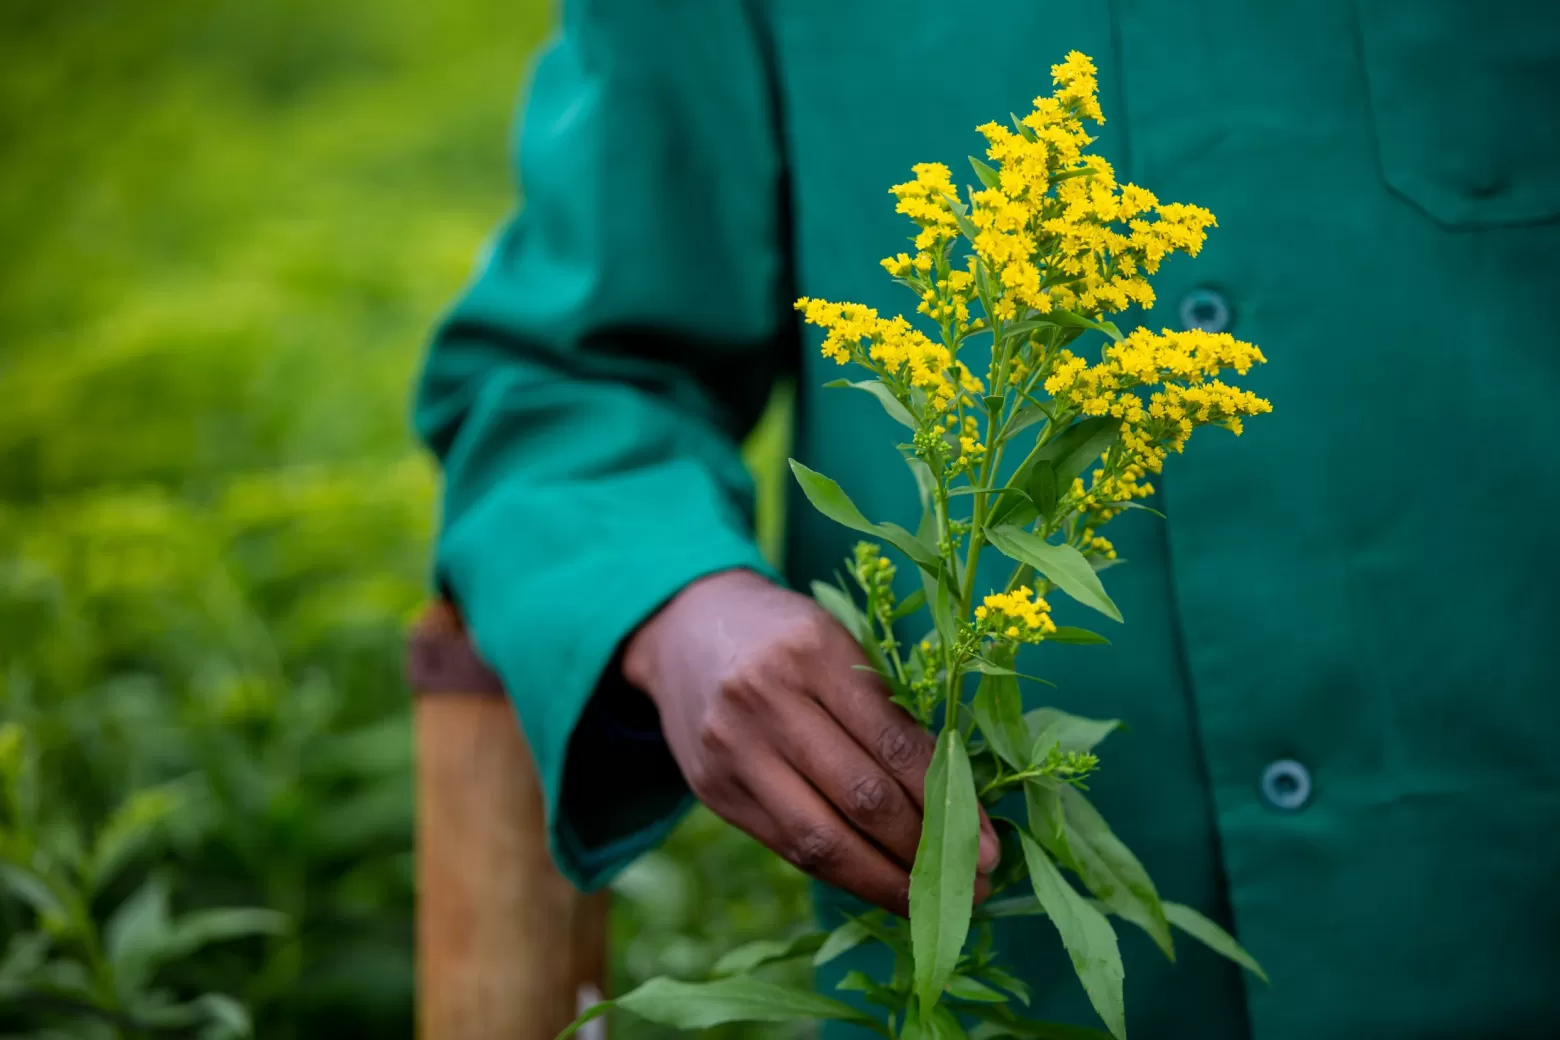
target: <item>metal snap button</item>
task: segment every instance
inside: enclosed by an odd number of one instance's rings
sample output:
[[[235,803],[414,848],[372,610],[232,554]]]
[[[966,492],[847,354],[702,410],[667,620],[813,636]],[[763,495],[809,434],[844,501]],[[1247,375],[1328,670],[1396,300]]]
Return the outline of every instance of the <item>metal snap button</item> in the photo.
[[[1231,309],[1228,301],[1222,293],[1208,288],[1199,288],[1189,292],[1180,300],[1179,315],[1183,330],[1197,329],[1211,333],[1225,332],[1231,325]]]
[[[1261,794],[1265,801],[1274,808],[1285,811],[1295,811],[1304,807],[1309,801],[1313,787],[1311,775],[1304,765],[1292,759],[1273,761],[1263,771],[1260,782]]]

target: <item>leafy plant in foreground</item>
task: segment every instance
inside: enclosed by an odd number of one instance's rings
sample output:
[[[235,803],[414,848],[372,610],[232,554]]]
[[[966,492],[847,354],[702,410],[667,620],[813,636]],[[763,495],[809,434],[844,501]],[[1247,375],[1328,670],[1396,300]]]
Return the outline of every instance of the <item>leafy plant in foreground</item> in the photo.
[[[922,588],[900,601],[892,588],[897,569],[877,542],[861,542],[847,567],[852,583],[813,586],[816,598],[854,634],[894,701],[936,734],[936,750],[926,778],[923,830],[911,877],[909,922],[876,911],[851,917],[834,931],[734,950],[704,983],[657,978],[587,1014],[581,1022],[616,1006],[663,1024],[692,1030],[732,1021],[843,1020],[892,1038],[963,1037],[973,1021],[985,1036],[1088,1038],[1105,1032],[1027,1019],[1028,991],[993,951],[991,921],[1016,914],[1048,917],[1109,1036],[1125,1038],[1123,968],[1112,917],[1142,928],[1169,957],[1176,928],[1260,975],[1257,963],[1216,925],[1190,908],[1162,900],[1149,876],[1084,795],[1083,781],[1100,765],[1095,750],[1117,723],[1022,707],[1018,651],[1027,644],[1106,642],[1094,632],[1054,624],[1047,596],[1057,591],[1119,622],[1122,618],[1098,574],[1118,561],[1102,526],[1154,492],[1148,480],[1200,425],[1240,432],[1244,418],[1270,411],[1269,403],[1220,379],[1227,370],[1243,375],[1265,359],[1255,345],[1203,331],[1122,334],[1105,316],[1154,301],[1148,279],[1172,253],[1197,254],[1214,217],[1201,207],[1161,203],[1143,187],[1117,184],[1109,164],[1086,153],[1085,121],[1101,122],[1094,65],[1076,51],[1051,70],[1057,89],[1012,126],[983,125],[989,162],[970,159],[980,186],[961,197],[944,165],[918,164],[914,180],[893,187],[899,210],[916,224],[915,251],[882,261],[891,277],[914,292],[937,336],[858,304],[800,299],[805,320],[825,330],[824,355],[868,370],[869,380],[837,383],[870,393],[910,434],[900,449],[919,490],[923,513],[918,531],[867,519],[835,481],[793,460],[792,470],[811,503],[829,518],[890,545],[918,569]],[[888,947],[895,962],[889,978],[850,972],[841,985],[882,1010],[874,1016],[830,997],[751,977],[764,963],[810,956],[818,965],[868,941]],[[1005,846],[992,901],[973,906],[980,813],[1021,792],[1027,819],[996,818]],[[978,564],[989,548],[1012,566],[1000,588],[984,593]],[[931,621],[924,639],[903,644],[896,633],[923,610]],[[1090,332],[1108,340],[1093,364],[1071,346]],[[1003,895],[1027,877],[1033,894]],[[1027,444],[1016,467],[1001,462]],[[980,349],[985,373],[966,360]]]
[[[84,842],[67,820],[48,817],[38,796],[33,756],[20,725],[0,725],[0,885],[31,911],[30,926],[8,928],[10,938],[0,953],[0,1004],[31,1007],[39,1018],[57,1023],[63,1035],[97,1037],[197,1036],[209,1040],[251,1036],[249,1012],[230,995],[210,992],[182,1001],[158,980],[160,970],[192,957],[211,944],[283,932],[288,924],[283,914],[262,908],[223,907],[174,915],[170,882],[164,873],[152,873],[125,895],[101,922],[92,907],[115,888],[123,870],[181,807],[182,793],[177,784],[134,791]]]

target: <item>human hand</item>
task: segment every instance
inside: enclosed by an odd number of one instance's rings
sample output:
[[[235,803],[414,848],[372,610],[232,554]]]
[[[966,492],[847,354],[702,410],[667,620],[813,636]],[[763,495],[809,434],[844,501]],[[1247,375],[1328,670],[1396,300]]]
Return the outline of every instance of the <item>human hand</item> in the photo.
[[[854,667],[868,662],[851,635],[814,601],[746,571],[727,571],[691,583],[639,629],[624,647],[623,674],[656,703],[669,748],[694,794],[715,812],[807,873],[885,909],[907,916],[909,877],[920,836],[925,772],[934,752],[934,739],[892,701],[874,673]],[[982,813],[976,896],[983,899],[1000,856],[1000,844],[989,820]]]

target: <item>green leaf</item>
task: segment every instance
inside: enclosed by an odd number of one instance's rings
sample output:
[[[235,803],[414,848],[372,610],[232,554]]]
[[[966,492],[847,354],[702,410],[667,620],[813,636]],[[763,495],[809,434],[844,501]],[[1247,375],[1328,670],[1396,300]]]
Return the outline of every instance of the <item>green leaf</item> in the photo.
[[[815,601],[846,628],[862,649],[872,666],[872,670],[892,685],[897,683],[881,645],[875,637],[872,624],[850,595],[840,588],[821,582],[813,581],[811,588]]]
[[[1163,512],[1148,506],[1138,501],[1120,501],[1110,504],[1116,508],[1131,509],[1144,511],[1149,513],[1162,520],[1166,520],[1169,518]]]
[[[1086,629],[1070,626],[1058,626],[1055,631],[1045,635],[1046,642],[1062,644],[1087,645],[1108,645],[1110,641],[1106,637]]]
[[[36,874],[18,865],[10,863],[0,863],[0,883],[22,901],[30,906],[40,915],[65,915],[65,908],[44,879]]]
[[[909,958],[911,953],[906,934],[909,930],[908,922],[898,918],[891,918],[884,911],[874,910],[864,914],[846,915],[865,931],[870,937],[883,944],[896,953]]]
[[[729,951],[717,960],[711,971],[711,975],[717,977],[747,974],[765,965],[801,956],[813,954],[821,948],[826,939],[825,933],[816,932],[805,934],[789,940],[761,939],[750,942]]]
[[[232,1040],[252,1036],[252,1024],[247,1010],[233,998],[217,993],[208,993],[186,1003],[153,1007],[136,1007],[134,1017],[142,1023],[168,1030],[182,1030],[188,1033],[191,1027],[204,1026],[197,1035],[203,1040]]]
[[[1004,667],[982,657],[974,657],[969,660],[970,665],[974,670],[986,675],[1003,676],[1009,676],[1024,679],[1055,688],[1056,683],[1040,677],[1024,673],[1020,673],[1010,668]]]
[[[1095,321],[1065,309],[1058,308],[1049,313],[1059,324],[1094,330],[1104,333],[1116,342],[1121,342],[1124,338],[1119,329],[1112,323],[1108,321]]]
[[[115,910],[104,926],[104,950],[115,971],[115,982],[123,994],[137,990],[158,964],[171,936],[169,912],[170,889],[166,878],[159,874],[153,874]]]
[[[997,170],[974,156],[970,156],[969,161],[977,177],[984,186],[989,189],[1000,189],[1000,178]]]
[[[815,954],[812,962],[814,966],[820,966],[831,961],[870,938],[872,933],[858,920],[852,917],[830,932]]]
[[[913,430],[917,429],[916,420],[903,403],[897,399],[886,385],[877,380],[852,381],[843,379],[838,379],[822,384],[827,388],[854,388],[870,394],[877,399],[887,414],[896,421]]]
[[[1016,675],[984,674],[981,679],[972,704],[972,709],[980,729],[986,740],[1001,758],[1016,769],[1022,769],[1029,764],[1030,735],[1023,716],[1021,696]]]
[[[926,602],[925,588],[913,590],[911,594],[905,597],[890,614],[890,621],[898,621],[913,614],[924,606]]]
[[[859,970],[850,970],[834,988],[841,991],[869,992],[878,986],[876,982],[863,972]]]
[[[966,750],[958,727],[950,725],[941,733],[925,779],[924,815],[921,838],[911,874],[909,900],[916,989],[923,1017],[929,1014],[956,966],[971,921],[979,841],[979,809]]]
[[[559,1040],[571,1035],[585,1024],[614,1007],[626,1010],[654,1023],[680,1029],[703,1029],[733,1022],[777,1022],[801,1020],[833,1020],[850,1021],[883,1031],[879,1025],[865,1014],[833,998],[748,977],[725,978],[706,982],[687,982],[663,977],[652,979],[621,997],[594,1005],[559,1035]]]
[[[1080,751],[1091,751],[1113,732],[1124,727],[1120,719],[1096,720],[1074,715],[1052,708],[1039,708],[1026,713],[1025,721],[1034,737],[1034,761],[1043,756],[1054,745],[1060,745],[1061,752]]]
[[[18,986],[44,963],[52,941],[48,933],[40,930],[33,932],[18,932],[12,935],[0,960],[0,998],[4,997],[8,988]]]
[[[1021,119],[1015,114],[1010,113],[1011,119],[1015,127],[1017,133],[1029,143],[1035,143],[1038,139],[1035,131],[1023,123]]]
[[[927,595],[935,628],[943,645],[950,646],[954,644],[956,631],[951,602],[952,596],[952,582],[947,573],[946,568],[939,568],[934,578],[923,571],[923,586]]]
[[[211,944],[257,935],[274,935],[285,934],[290,923],[286,914],[271,909],[234,907],[199,910],[182,916],[173,922],[160,955],[161,960],[177,960]]]
[[[94,892],[101,890],[155,833],[163,823],[182,803],[181,792],[174,784],[134,792],[116,809],[99,831],[89,858],[86,874],[89,889]]]
[[[973,243],[978,235],[978,231],[967,217],[968,207],[951,196],[944,194],[944,198],[959,230],[969,242]]]
[[[994,919],[1035,916],[1045,916],[1046,912],[1034,895],[1022,895],[1001,899],[989,900],[980,907],[978,916],[983,919]]]
[[[859,644],[876,643],[871,637],[871,630],[867,618],[847,593],[838,587],[819,581],[812,581],[811,590],[815,601],[846,628]]]
[[[1065,833],[1073,867],[1088,890],[1112,912],[1143,929],[1170,960],[1175,959],[1170,927],[1155,886],[1141,863],[1113,832],[1104,819],[1084,795],[1070,784],[1060,788]]]
[[[1224,957],[1238,964],[1267,983],[1268,977],[1260,965],[1238,942],[1216,923],[1189,906],[1166,901],[1163,905],[1164,914],[1169,923]]]
[[[936,552],[900,526],[890,523],[877,524],[868,520],[835,481],[814,471],[793,459],[790,463],[792,471],[812,505],[829,518],[850,529],[877,536],[889,542],[921,566],[936,571],[941,560]]]
[[[1006,1037],[1016,1037],[1022,1040],[1111,1040],[1111,1034],[1095,1029],[1060,1023],[1044,1022],[1020,1018],[1009,1008],[1004,1006],[984,1005],[960,1009],[966,1014],[990,1024],[998,1028],[983,1036]]]
[[[1027,489],[1030,498],[1038,510],[1040,517],[1049,519],[1054,511],[1058,497],[1057,475],[1054,463],[1048,459],[1038,459],[1029,474]]]
[[[1093,1007],[1116,1039],[1125,1040],[1124,972],[1117,939],[1109,920],[1069,885],[1047,853],[1025,835],[1024,849],[1036,895],[1059,934]]]
[[[1030,990],[1027,984],[1007,970],[995,965],[990,965],[980,970],[980,977],[985,981],[1007,990],[1026,1006],[1030,1003]]]
[[[903,456],[916,484],[923,513],[917,536],[925,542],[928,538],[935,543],[935,530],[936,518],[934,508],[934,498],[938,485],[937,478],[925,462],[911,453]]]
[[[919,1040],[969,1040],[967,1034],[952,1011],[945,1007],[937,1006],[928,1018],[924,1014]]]
[[[1033,533],[1011,526],[987,529],[987,537],[993,546],[1013,560],[1030,565],[1069,596],[1119,622],[1123,619],[1119,610],[1105,591],[1097,575],[1083,555],[1070,545],[1048,543]]]
[[[1048,851],[1065,865],[1071,866],[1073,862],[1071,850],[1067,846],[1067,835],[1060,788],[1064,786],[1063,782],[1047,777],[1042,777],[1024,781],[1024,793],[1030,833],[1040,840]]]
[[[1008,999],[1005,995],[985,984],[968,976],[956,976],[947,984],[946,993],[957,999],[979,1003],[1002,1003]]]
[[[1020,466],[1009,483],[1012,493],[998,500],[987,519],[988,527],[1008,523],[1022,525],[1035,519],[1024,504],[1027,500],[1030,475],[1034,468],[1043,462],[1050,462],[1055,471],[1055,486],[1059,495],[1067,492],[1075,479],[1093,462],[1098,459],[1120,438],[1120,420],[1110,416],[1084,418],[1057,432],[1044,444],[1036,447]]]

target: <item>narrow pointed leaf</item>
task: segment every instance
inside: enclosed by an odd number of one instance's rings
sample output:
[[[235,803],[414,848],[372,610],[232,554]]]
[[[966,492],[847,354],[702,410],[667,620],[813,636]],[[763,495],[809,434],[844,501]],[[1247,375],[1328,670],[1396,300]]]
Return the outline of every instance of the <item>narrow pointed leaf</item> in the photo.
[[[847,593],[835,586],[819,581],[813,581],[810,587],[815,601],[844,626],[859,643],[864,645],[875,641],[871,639],[871,630],[865,615]]]
[[[967,935],[972,915],[979,836],[979,809],[964,741],[956,726],[948,726],[941,734],[925,779],[925,806],[921,838],[912,870],[909,897],[916,991],[923,1017],[930,1013],[954,970]]]
[[[0,885],[34,909],[39,915],[48,914],[64,915],[65,911],[63,905],[44,880],[27,869],[14,864],[0,863]]]
[[[1270,981],[1259,963],[1228,933],[1216,923],[1191,907],[1167,901],[1163,906],[1165,915],[1169,923],[1224,957],[1238,964],[1266,982]]]
[[[857,919],[847,919],[844,923],[829,933],[814,955],[812,963],[816,966],[826,964],[870,938],[872,934]]]
[[[978,916],[982,919],[997,919],[1015,917],[1045,916],[1045,910],[1033,895],[1024,895],[999,899],[989,900],[979,908]]]
[[[1169,923],[1155,886],[1139,860],[1112,831],[1104,819],[1084,795],[1071,785],[1064,785],[1060,790],[1065,832],[1074,867],[1086,888],[1112,912],[1143,929],[1170,960],[1176,959]]]
[[[654,1023],[680,1029],[703,1029],[734,1022],[776,1022],[806,1020],[843,1020],[876,1027],[876,1023],[863,1013],[833,998],[748,977],[735,977],[703,982],[688,982],[663,977],[654,978],[621,997],[595,1005],[560,1034],[559,1040],[575,1033],[581,1026],[613,1007],[631,1012]]]
[[[1041,518],[1050,518],[1056,506],[1059,491],[1055,464],[1050,459],[1039,459],[1028,475],[1026,489]]]
[[[979,1003],[1004,1003],[1007,998],[1004,994],[977,980],[966,976],[959,976],[951,979],[946,988],[948,995],[957,999]]]
[[[955,640],[955,625],[952,608],[952,583],[945,568],[937,571],[935,577],[923,570],[923,583],[934,625],[940,639],[945,646],[952,645]]]
[[[1024,792],[1030,832],[1057,861],[1070,868],[1075,863],[1068,845],[1060,789],[1063,785],[1061,781],[1043,777],[1024,782]]]
[[[1107,416],[1085,418],[1059,431],[1044,444],[1036,447],[1020,466],[1010,482],[1010,492],[998,500],[987,519],[988,527],[1007,523],[1022,525],[1033,521],[1037,515],[1028,490],[1033,469],[1043,463],[1050,463],[1055,473],[1054,484],[1059,494],[1065,494],[1087,467],[1096,461],[1120,438],[1120,420]]]
[[[871,622],[850,596],[841,589],[816,580],[811,587],[815,601],[844,626],[860,646],[870,662],[874,671],[884,678],[893,678],[887,657],[875,636]]]
[[[1094,321],[1060,307],[1051,312],[1051,316],[1060,324],[1099,331],[1106,334],[1115,342],[1119,342],[1124,338],[1118,327],[1107,321]]]
[[[892,621],[898,621],[913,614],[924,606],[926,602],[925,588],[914,590],[899,603],[889,616]]]
[[[1025,714],[1025,721],[1034,737],[1034,758],[1043,757],[1053,745],[1059,745],[1062,752],[1079,751],[1091,751],[1113,732],[1124,727],[1118,719],[1098,720],[1074,715],[1052,708],[1039,708]]]
[[[1007,990],[1013,994],[1023,1005],[1028,1006],[1031,1000],[1029,985],[1007,970],[994,965],[989,965],[980,972],[983,980]]]
[[[791,940],[759,939],[729,951],[717,960],[710,973],[713,977],[720,977],[747,974],[765,965],[798,957],[814,954],[823,944],[827,938],[823,932],[806,933]]]
[[[853,381],[841,379],[828,382],[823,385],[829,388],[852,388],[868,393],[878,400],[886,413],[897,422],[913,430],[917,428],[917,423],[905,405],[896,398],[888,387],[878,380]]]
[[[1078,645],[1108,645],[1110,640],[1099,634],[1086,629],[1070,626],[1058,626],[1054,632],[1046,633],[1045,641],[1052,643]]]
[[[1030,734],[1023,716],[1021,698],[1016,674],[988,674],[983,675],[972,704],[972,709],[982,734],[990,746],[1003,760],[1016,769],[1023,769],[1029,764]]]
[[[973,156],[969,156],[969,161],[977,177],[981,182],[983,186],[989,189],[1000,189],[1000,178],[997,170]]]
[[[1123,619],[1120,611],[1105,591],[1097,575],[1084,556],[1071,545],[1049,543],[1033,533],[1011,525],[987,530],[989,542],[1002,553],[1015,561],[1029,564],[1069,596],[1119,622]]]
[[[970,658],[969,664],[974,670],[986,675],[1011,676],[1042,684],[1054,688],[1057,684],[1053,681],[998,665],[985,658],[979,657]]]
[[[995,1005],[967,1007],[961,1010],[970,1016],[998,1027],[994,1035],[1000,1037],[1016,1037],[1025,1040],[1112,1040],[1111,1034],[1101,1030],[1060,1023],[1037,1021],[1021,1018],[1009,1008]]]
[[[936,552],[900,526],[890,523],[877,524],[868,520],[835,481],[792,459],[790,463],[793,473],[811,504],[826,516],[847,528],[879,537],[889,542],[921,566],[936,571],[940,561]]]
[[[1036,895],[1058,932],[1092,1005],[1115,1038],[1125,1040],[1124,971],[1116,936],[1107,918],[1071,887],[1043,849],[1026,837],[1024,847]]]

